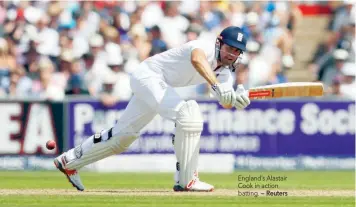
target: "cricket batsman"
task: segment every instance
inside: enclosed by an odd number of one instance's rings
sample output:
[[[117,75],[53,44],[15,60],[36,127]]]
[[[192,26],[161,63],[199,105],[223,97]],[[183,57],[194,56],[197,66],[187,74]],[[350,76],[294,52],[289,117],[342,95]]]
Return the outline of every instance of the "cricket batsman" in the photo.
[[[240,27],[231,26],[224,29],[217,38],[215,43],[196,40],[188,42],[179,47],[171,49],[146,59],[139,66],[131,76],[130,84],[133,92],[133,96],[116,125],[111,128],[91,136],[78,146],[67,151],[54,159],[56,167],[65,174],[71,184],[80,191],[85,190],[77,171],[82,167],[113,155],[125,152],[129,147],[139,136],[140,132],[157,114],[175,122],[174,149],[177,161],[175,179],[174,191],[213,191],[214,186],[200,180],[198,176],[198,159],[200,147],[199,143],[201,133],[203,129],[203,118],[197,102],[193,100],[183,101],[173,88],[199,84],[206,82],[210,85],[213,94],[221,105],[234,107],[241,110],[251,104],[246,90],[240,85],[235,92],[233,85],[233,78],[234,64],[242,53],[246,50],[246,38]]]

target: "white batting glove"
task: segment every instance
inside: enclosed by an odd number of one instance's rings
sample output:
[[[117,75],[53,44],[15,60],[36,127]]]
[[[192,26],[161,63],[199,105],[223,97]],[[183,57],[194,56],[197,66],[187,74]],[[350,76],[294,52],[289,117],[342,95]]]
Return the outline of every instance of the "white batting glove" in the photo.
[[[250,100],[248,96],[248,91],[244,89],[243,85],[239,85],[237,86],[236,95],[236,100],[235,105],[234,105],[236,109],[240,110],[245,108],[250,104]]]
[[[218,100],[221,105],[230,105],[234,106],[236,101],[236,94],[232,86],[228,84],[214,84],[212,87],[212,89],[215,93]]]

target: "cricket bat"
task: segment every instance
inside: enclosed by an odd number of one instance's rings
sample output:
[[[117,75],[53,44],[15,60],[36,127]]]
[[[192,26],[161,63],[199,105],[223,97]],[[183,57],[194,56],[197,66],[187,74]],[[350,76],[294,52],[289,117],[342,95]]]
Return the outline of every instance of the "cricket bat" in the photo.
[[[249,97],[251,100],[258,99],[270,99],[290,97],[314,97],[323,96],[324,92],[323,84],[322,83],[310,82],[293,82],[289,83],[275,84],[269,85],[256,87],[254,88],[250,88],[248,91]]]

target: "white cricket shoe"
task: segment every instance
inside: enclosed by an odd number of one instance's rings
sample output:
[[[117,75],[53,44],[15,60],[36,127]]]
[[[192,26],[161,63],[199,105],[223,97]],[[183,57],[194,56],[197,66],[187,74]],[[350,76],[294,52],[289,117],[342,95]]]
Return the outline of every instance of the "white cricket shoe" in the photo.
[[[179,186],[179,181],[177,180],[177,176],[179,173],[177,170],[175,176],[176,183],[173,188],[173,190],[177,192],[183,191],[187,191],[204,192],[211,192],[214,190],[214,186],[200,180],[197,173],[196,172],[193,180],[189,182],[187,186],[183,187],[180,184]]]
[[[84,186],[81,181],[80,177],[77,171],[78,170],[71,170],[65,169],[66,162],[65,153],[63,153],[63,154],[54,159],[54,163],[57,169],[61,171],[67,178],[68,180],[77,190],[82,191],[84,190]]]
[[[193,180],[184,188],[179,185],[174,185],[173,190],[177,192],[178,191],[187,191],[204,192],[212,192],[214,190],[214,186],[211,185],[205,182],[201,181],[198,179],[194,180]]]

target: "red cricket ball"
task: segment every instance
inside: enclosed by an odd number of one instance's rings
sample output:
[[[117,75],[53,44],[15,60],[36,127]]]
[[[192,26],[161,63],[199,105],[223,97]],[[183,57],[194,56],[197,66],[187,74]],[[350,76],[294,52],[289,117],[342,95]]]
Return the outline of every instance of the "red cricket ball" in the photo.
[[[46,148],[50,150],[53,150],[56,146],[56,142],[54,140],[50,140],[46,142]]]

